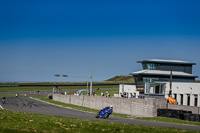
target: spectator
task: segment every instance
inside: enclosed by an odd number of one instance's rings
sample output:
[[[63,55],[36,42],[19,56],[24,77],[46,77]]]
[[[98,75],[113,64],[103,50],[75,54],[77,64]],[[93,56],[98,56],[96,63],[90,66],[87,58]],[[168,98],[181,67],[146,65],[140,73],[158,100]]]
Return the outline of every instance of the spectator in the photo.
[[[120,97],[123,98],[124,97],[123,93],[120,93]]]
[[[106,91],[106,97],[110,97],[110,93],[109,95],[108,91]]]
[[[123,93],[124,98],[126,98],[126,92]]]
[[[104,94],[105,93],[101,92],[101,96],[104,96]]]
[[[93,96],[95,96],[96,95],[94,91],[93,92]]]

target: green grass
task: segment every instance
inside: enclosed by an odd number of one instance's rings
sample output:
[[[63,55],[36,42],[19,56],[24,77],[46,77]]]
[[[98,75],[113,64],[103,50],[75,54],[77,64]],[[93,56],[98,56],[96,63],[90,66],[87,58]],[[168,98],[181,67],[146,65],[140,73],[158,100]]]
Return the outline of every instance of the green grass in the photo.
[[[0,93],[0,97],[15,97],[17,95],[15,93],[11,94],[7,93]],[[19,97],[23,97],[26,96],[22,94],[18,94]]]
[[[135,83],[135,81],[133,77],[134,76],[117,76],[113,77],[104,81],[105,82],[113,82],[126,83]]]
[[[142,120],[153,121],[162,122],[173,123],[180,124],[191,125],[195,125],[200,126],[200,122],[196,122],[186,121],[178,119],[175,119],[163,117],[136,117],[124,114],[112,113],[113,116],[121,117],[126,118],[128,118]],[[64,103],[56,101],[53,101],[53,100],[42,97],[36,97],[37,99],[51,103],[65,107],[68,107],[73,109],[85,111],[95,113],[96,113],[100,110],[97,110],[85,107],[69,104]]]
[[[53,88],[53,86],[21,86],[17,87],[0,87],[0,92],[13,92],[26,91],[30,91],[45,90],[52,90]]]
[[[45,90],[52,90],[54,86],[19,86],[17,87],[0,87],[0,92],[15,92],[26,91],[30,91]],[[85,89],[87,88],[86,84],[85,86],[58,86],[59,88],[64,89]],[[93,89],[102,88],[111,88],[109,89],[115,88],[119,88],[119,85],[96,85],[98,86],[93,86]]]
[[[197,132],[195,131],[189,130],[185,130],[173,128],[150,127],[146,126],[142,126],[126,124],[102,121],[95,121],[89,120],[75,119],[62,117],[37,114],[26,113],[9,111],[5,110],[0,110],[0,132],[3,133],[20,133],[33,132],[54,133],[60,133],[64,132],[71,133],[98,133],[102,132],[117,133],[124,133],[139,132],[158,133],[162,132],[163,133],[174,133],[181,132],[179,133],[192,132]]]
[[[178,124],[191,125],[195,125],[200,126],[200,122],[185,121],[185,120],[176,119],[164,117],[145,117],[147,118],[143,117],[137,117],[136,119],[142,120],[155,121],[161,122],[174,123]]]

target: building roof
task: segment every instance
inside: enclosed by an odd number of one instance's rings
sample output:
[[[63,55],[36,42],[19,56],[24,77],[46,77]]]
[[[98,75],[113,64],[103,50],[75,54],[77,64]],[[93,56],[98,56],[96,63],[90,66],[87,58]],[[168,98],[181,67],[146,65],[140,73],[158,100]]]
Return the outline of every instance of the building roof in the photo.
[[[183,64],[196,65],[196,63],[189,62],[187,61],[175,60],[171,60],[157,59],[147,59],[149,60],[138,61],[138,63],[161,63],[174,64]]]
[[[152,70],[146,69],[147,70],[143,70],[135,72],[130,73],[130,75],[146,75],[161,76],[170,76],[171,71],[156,70]],[[185,77],[193,77],[197,78],[199,76],[195,76],[195,75],[183,72],[176,71],[172,71],[172,76]]]

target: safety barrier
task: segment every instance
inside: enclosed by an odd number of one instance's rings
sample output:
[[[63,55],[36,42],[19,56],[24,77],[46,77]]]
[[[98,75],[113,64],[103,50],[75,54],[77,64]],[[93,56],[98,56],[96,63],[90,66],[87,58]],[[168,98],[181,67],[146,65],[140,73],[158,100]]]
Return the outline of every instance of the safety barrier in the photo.
[[[200,115],[198,114],[192,114],[192,111],[177,110],[171,109],[157,109],[157,116],[172,118],[184,120],[191,121],[199,122],[200,120]]]

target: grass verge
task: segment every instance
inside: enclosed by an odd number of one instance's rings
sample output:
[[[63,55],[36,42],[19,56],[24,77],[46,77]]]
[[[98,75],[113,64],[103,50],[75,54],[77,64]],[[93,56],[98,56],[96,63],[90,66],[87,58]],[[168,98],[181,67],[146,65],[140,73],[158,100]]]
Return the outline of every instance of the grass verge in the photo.
[[[157,133],[161,133],[159,132],[166,133],[174,133],[197,132],[195,131],[189,130],[185,130],[173,128],[151,127],[126,124],[117,123],[101,121],[84,120],[80,119],[65,118],[65,117],[52,116],[37,114],[26,113],[11,111],[4,110],[0,110],[0,132],[3,133],[24,133],[28,132],[30,133],[34,132],[55,133],[65,132],[72,133],[95,133],[106,132],[113,133],[140,132]]]
[[[135,119],[144,120],[153,121],[164,122],[173,123],[187,125],[193,125],[200,126],[200,122],[187,121],[183,120],[170,118],[164,117],[145,117],[147,118],[143,117],[138,117]]]

